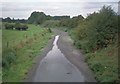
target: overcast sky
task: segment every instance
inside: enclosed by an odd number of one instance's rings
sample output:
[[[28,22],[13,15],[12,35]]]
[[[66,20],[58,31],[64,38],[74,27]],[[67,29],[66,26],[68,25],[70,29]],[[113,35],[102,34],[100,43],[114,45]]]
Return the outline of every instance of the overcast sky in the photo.
[[[97,0],[91,1],[93,0],[2,0],[2,2],[0,2],[0,8],[3,8],[0,11],[1,12],[3,13],[1,15],[0,13],[0,17],[5,17],[18,18],[22,19],[21,18],[27,19],[33,11],[38,11],[43,12],[48,15],[57,16],[66,15],[70,15],[71,17],[76,16],[81,14],[82,15],[85,17],[88,15],[86,14],[93,13],[95,11],[96,11],[100,10],[103,5],[111,5],[111,6],[117,13],[118,9],[118,1],[120,0]]]

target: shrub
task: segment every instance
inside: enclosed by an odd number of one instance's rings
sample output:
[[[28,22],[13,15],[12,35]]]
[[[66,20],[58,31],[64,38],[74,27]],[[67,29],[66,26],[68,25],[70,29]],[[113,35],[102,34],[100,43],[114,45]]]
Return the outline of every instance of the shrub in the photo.
[[[90,44],[92,48],[93,47],[100,48],[104,47],[107,47],[108,44],[112,42],[113,42],[114,39],[116,35],[117,31],[117,20],[116,15],[113,10],[112,10],[110,6],[106,7],[104,6],[100,11],[98,14],[96,14],[90,22],[89,29],[90,30],[88,34],[88,38],[89,42],[88,45]],[[93,42],[92,44],[89,43]]]
[[[47,27],[58,27],[60,22],[61,21],[55,20],[49,20],[45,21],[42,25],[42,26]]]
[[[21,27],[20,23],[15,23],[15,28],[16,30],[20,30],[21,28]]]
[[[76,29],[76,34],[75,34],[77,39],[80,40],[87,37],[88,27],[89,29],[88,24],[90,24],[86,21],[84,21],[80,23]]]
[[[84,45],[88,45],[86,47],[88,48],[85,48],[89,50],[87,51],[94,51],[101,48],[109,46],[107,45],[111,43],[112,43],[116,40],[116,36],[118,32],[118,28],[117,23],[118,25],[117,17],[116,13],[112,10],[110,6],[106,7],[105,5],[99,12],[100,13],[95,13],[91,14],[81,23],[79,25],[76,30],[76,34],[75,35],[77,40],[75,41],[79,41],[83,39],[85,39],[89,41]],[[81,42],[76,42],[79,43]]]
[[[16,23],[15,25],[15,29],[18,30],[27,30],[28,28],[28,26],[24,24]]]
[[[21,25],[21,30],[25,30],[25,32],[28,28],[28,26],[24,24]]]
[[[14,25],[10,23],[5,23],[4,27],[5,25],[5,29],[13,29],[14,27]]]

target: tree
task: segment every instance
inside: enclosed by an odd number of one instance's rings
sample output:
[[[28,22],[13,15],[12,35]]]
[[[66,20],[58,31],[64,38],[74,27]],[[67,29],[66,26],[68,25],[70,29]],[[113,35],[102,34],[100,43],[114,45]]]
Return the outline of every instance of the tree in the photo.
[[[113,42],[114,38],[115,38],[117,33],[118,33],[117,28],[118,28],[117,25],[117,19],[116,15],[117,16],[115,12],[112,10],[110,6],[103,6],[103,7],[99,12],[98,14],[94,14],[94,15],[90,22],[89,27],[90,30],[87,36],[88,36],[89,41],[88,44],[89,45],[93,48],[96,48],[94,47],[98,48],[107,47],[108,44]],[[91,43],[92,42],[94,43]]]
[[[78,15],[78,16],[73,17],[71,21],[70,27],[74,28],[78,26],[80,22],[82,22],[84,18],[82,15]]]
[[[15,28],[16,30],[20,30],[21,28],[21,26],[19,22],[15,23]]]
[[[118,32],[118,21],[117,17],[118,18],[116,13],[114,12],[110,6],[103,6],[103,8],[97,13],[95,13],[95,12],[91,14],[85,19],[83,20],[85,21],[79,22],[79,25],[75,31],[76,33],[75,32],[76,36],[75,34],[77,40],[76,40],[78,44],[76,45],[81,45],[80,42],[80,40],[84,39],[84,40],[86,39],[87,40],[84,45],[88,45],[83,47],[87,47],[84,49],[87,49],[87,51],[93,51],[100,48],[106,47],[111,43],[115,42]],[[76,20],[76,18],[72,18],[75,20]],[[75,26],[74,22],[73,25]]]
[[[10,23],[11,22],[11,18],[9,17],[6,18],[1,20],[4,22],[9,22]]]
[[[48,18],[49,20],[50,17],[48,15],[48,17],[42,12],[36,12],[36,11],[32,13],[28,19],[28,23],[41,24]]]

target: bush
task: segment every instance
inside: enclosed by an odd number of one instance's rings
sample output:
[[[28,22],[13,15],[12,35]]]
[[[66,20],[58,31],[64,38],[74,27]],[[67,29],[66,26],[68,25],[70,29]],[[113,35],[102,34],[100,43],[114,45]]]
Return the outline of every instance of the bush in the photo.
[[[47,27],[58,27],[59,26],[59,22],[61,21],[55,20],[49,20],[45,21],[42,25],[42,26]]]
[[[15,28],[16,30],[20,30],[21,28],[21,27],[20,23],[15,23]]]
[[[94,45],[98,48],[107,47],[108,44],[113,42],[117,32],[117,20],[116,15],[113,10],[109,6],[107,7],[104,6],[100,11],[99,13],[95,15],[93,19],[92,19],[90,23],[92,24],[89,25],[89,29],[92,31],[89,31],[88,36],[89,43],[87,44],[89,44],[93,41],[94,44],[90,45],[94,47]]]
[[[25,30],[25,32],[28,28],[28,26],[24,24],[21,25],[21,30]]]
[[[84,21],[80,23],[76,29],[76,33],[75,31],[76,35],[75,33],[77,39],[79,40],[83,40],[82,39],[87,37],[88,27],[88,25],[89,23],[85,21]]]
[[[10,23],[5,23],[4,27],[5,25],[5,29],[13,29],[14,27],[14,25]]]
[[[27,30],[28,28],[28,26],[24,24],[16,23],[15,25],[15,29],[18,30]]]
[[[88,51],[94,51],[101,48],[109,46],[107,45],[110,44],[114,42],[115,40],[116,42],[116,37],[118,32],[118,28],[117,23],[118,25],[117,17],[116,13],[112,10],[110,6],[106,7],[105,5],[99,12],[100,13],[95,13],[91,14],[81,23],[79,25],[76,30],[76,34],[75,35],[77,40],[75,41],[79,41],[83,39],[85,39],[89,41],[86,43]],[[81,42],[76,42],[79,43]]]

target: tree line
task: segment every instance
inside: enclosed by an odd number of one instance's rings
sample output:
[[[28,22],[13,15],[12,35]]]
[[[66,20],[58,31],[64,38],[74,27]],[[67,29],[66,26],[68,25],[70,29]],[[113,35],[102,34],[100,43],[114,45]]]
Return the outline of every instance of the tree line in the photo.
[[[89,15],[81,22],[79,24],[74,30],[75,38],[75,46],[76,44],[78,48],[81,48],[85,50],[85,52],[93,52],[99,49],[106,47],[110,44],[117,43],[118,37],[118,32],[120,31],[118,31],[120,27],[118,24],[118,18],[120,18],[120,16],[115,13],[113,9],[112,10],[111,6],[103,6],[103,7],[99,12],[95,12]],[[81,40],[84,40],[84,43],[81,43]]]
[[[16,22],[23,23],[27,23],[27,20],[23,19],[16,19],[12,18],[12,19],[9,17],[5,17],[7,18],[1,18],[2,22],[15,23]]]
[[[18,23],[8,23],[8,22],[4,24],[5,29],[14,30],[15,29],[16,30],[20,30],[18,31],[22,30],[26,31],[28,28],[29,27],[25,24],[23,24],[16,22]]]
[[[115,70],[110,70],[113,68],[107,69],[103,68],[108,64],[106,63],[105,63],[106,65],[102,64],[107,60],[95,60],[94,62],[92,59],[95,58],[99,57],[99,56],[107,58],[108,55],[107,54],[108,52],[107,51],[103,52],[99,52],[99,51],[104,50],[110,48],[111,48],[110,51],[113,48],[109,46],[118,46],[115,48],[118,48],[119,47],[118,42],[119,41],[118,37],[120,33],[120,24],[118,23],[120,19],[120,15],[117,14],[111,7],[112,6],[104,6],[97,12],[95,12],[90,14],[85,18],[81,15],[76,16],[71,18],[69,16],[63,17],[65,16],[56,16],[50,17],[52,16],[47,16],[45,20],[45,18],[46,17],[42,17],[43,19],[38,18],[37,21],[42,20],[42,22],[34,22],[41,25],[42,25],[46,27],[52,28],[53,27],[57,28],[58,27],[67,27],[68,31],[72,37],[74,41],[74,45],[75,45],[85,53],[85,55],[88,55],[85,60],[88,61],[88,63],[92,70],[93,70],[96,76],[95,76],[98,81],[102,80],[102,81],[104,80],[100,78],[103,77],[107,77],[106,73],[105,73],[106,71],[111,72],[115,75],[117,73],[113,71]],[[108,78],[110,81],[114,81],[118,80],[115,78],[111,78],[115,76],[111,76],[110,79]],[[34,12],[34,15],[30,16],[30,18],[35,16],[36,15]],[[111,54],[111,56],[113,55],[117,60],[116,55]],[[113,67],[112,65],[108,65],[107,67]],[[89,60],[92,60],[93,62],[94,63],[89,63],[90,62],[92,62]],[[114,49],[112,53],[115,53]],[[31,21],[29,18],[28,21]],[[46,15],[44,14],[43,14],[44,16]],[[109,61],[111,61],[110,58]],[[109,74],[111,74],[110,72]],[[96,53],[98,54],[95,54]],[[99,62],[96,62],[97,61]],[[116,70],[117,72],[117,69]]]
[[[81,15],[80,15],[70,18],[70,16],[65,15],[67,16],[53,16],[47,15],[43,12],[38,12],[34,11],[33,14],[32,12],[30,16],[27,20],[23,19],[13,19],[15,18],[11,19],[10,17],[4,18],[2,18],[2,22],[14,23],[18,22],[16,23],[26,23],[31,24],[42,25],[46,27],[68,27],[72,28],[77,26],[79,23],[79,22],[83,20],[85,18]]]
[[[56,21],[67,20],[65,19],[70,19],[70,16],[53,16],[47,15],[43,12],[39,12],[33,11],[35,12],[31,13],[30,17],[28,19],[28,23],[30,23],[40,25],[46,22],[50,22],[50,23],[46,23],[52,25],[50,24],[51,22],[53,23]]]
[[[119,25],[118,24],[118,19],[120,16],[110,7],[112,6],[104,6],[98,11],[100,12],[95,12],[91,14],[90,14],[85,18],[81,15],[80,15],[70,18],[70,16],[54,16],[46,15],[42,12],[33,12],[29,18],[28,17],[28,22],[42,25],[46,27],[68,27],[68,28],[73,30],[75,38],[75,46],[76,44],[78,48],[82,48],[88,52],[94,51],[104,47],[106,47],[110,44],[116,42],[117,38]],[[83,46],[81,43],[81,40],[84,40],[82,39],[86,39],[86,41]]]
[[[47,27],[68,27],[69,29],[73,29],[75,33],[75,44],[79,47],[81,48],[80,40],[83,39],[88,39],[88,42],[86,42],[86,45],[90,47],[88,48],[83,47],[88,50],[93,50],[101,48],[106,46],[114,41],[115,38],[116,40],[116,36],[118,32],[118,19],[119,15],[117,15],[110,6],[103,6],[103,7],[99,12],[95,12],[91,14],[90,14],[85,18],[81,15],[80,15],[70,18],[70,16],[53,16],[47,15],[43,12],[38,12],[34,11],[27,20],[25,20],[26,23],[36,24],[37,25],[41,25]],[[18,30],[22,29],[20,26],[19,28],[17,23],[16,29]],[[10,22],[10,18],[8,18],[3,21],[5,21]],[[23,29],[25,27],[27,30],[27,27],[23,25],[22,24]],[[8,28],[13,28],[12,25],[8,25],[11,26]],[[22,21],[24,22],[24,20]],[[7,26],[6,27],[7,29]]]
[[[75,46],[76,44],[78,48],[82,48],[88,52],[97,50],[101,48],[106,47],[110,44],[115,42],[116,39],[117,41],[118,27],[118,19],[120,16],[115,12],[114,11],[111,7],[112,6],[104,6],[98,11],[100,12],[95,12],[91,14],[90,14],[85,18],[81,15],[75,16],[71,18],[69,17],[71,16],[54,16],[46,15],[45,13],[41,12],[36,12],[36,11],[32,13],[28,19],[28,23],[31,23],[45,26],[46,27],[67,27],[73,31],[74,32],[75,40]],[[82,39],[87,39],[83,46],[81,43],[81,40],[84,40]]]

